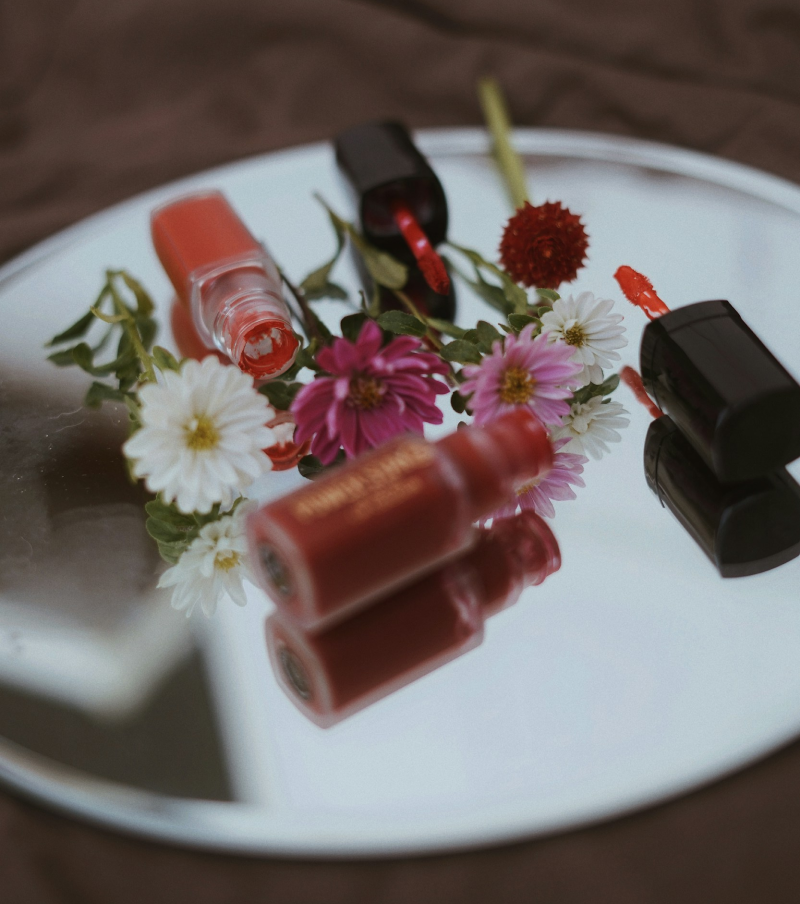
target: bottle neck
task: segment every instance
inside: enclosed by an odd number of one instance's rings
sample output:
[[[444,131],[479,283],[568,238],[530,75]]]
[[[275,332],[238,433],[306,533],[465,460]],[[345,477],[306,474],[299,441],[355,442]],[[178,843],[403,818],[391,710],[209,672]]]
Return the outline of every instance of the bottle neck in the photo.
[[[517,488],[526,482],[545,475],[551,470],[553,463],[553,449],[545,428],[528,408],[519,408],[482,427],[473,426],[455,432],[436,443],[457,466],[462,476],[470,521],[489,516],[492,512],[508,503]]]
[[[514,517],[497,521],[489,528],[481,530],[481,536],[467,559],[474,575],[475,591],[485,619],[515,603],[524,588],[540,584],[550,575],[560,568],[561,560],[558,542],[547,524],[532,511],[525,511]]]
[[[278,376],[291,366],[300,345],[292,329],[289,310],[282,296],[279,279],[258,258],[227,265],[217,271],[192,278],[191,305],[194,320],[200,335],[210,346],[219,349],[244,371],[262,379]]]

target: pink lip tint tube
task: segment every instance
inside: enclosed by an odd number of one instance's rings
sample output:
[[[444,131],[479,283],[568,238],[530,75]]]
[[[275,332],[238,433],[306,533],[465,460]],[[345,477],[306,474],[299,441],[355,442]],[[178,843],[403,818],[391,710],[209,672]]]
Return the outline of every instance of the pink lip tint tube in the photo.
[[[290,494],[267,504],[249,517],[247,529],[254,574],[283,615],[307,629],[320,630],[472,546],[477,538],[472,523],[506,504],[517,486],[550,471],[553,461],[552,445],[542,424],[527,408],[520,408],[484,426],[462,428],[433,444],[413,433],[398,437]]]
[[[158,208],[151,214],[151,232],[155,250],[181,301],[189,312],[200,341],[210,349],[216,349],[258,380],[276,377],[291,367],[300,345],[292,329],[289,309],[284,301],[279,272],[261,244],[257,242],[223,195],[218,190],[188,195]]]
[[[478,531],[478,540],[471,551],[436,571],[378,601],[365,610],[322,632],[309,634],[277,613],[266,620],[267,651],[276,677],[288,697],[311,721],[327,728],[479,645],[483,638],[485,619],[516,602],[524,587],[541,583],[560,567],[560,553],[556,539],[545,522],[533,512],[496,522],[491,528]]]

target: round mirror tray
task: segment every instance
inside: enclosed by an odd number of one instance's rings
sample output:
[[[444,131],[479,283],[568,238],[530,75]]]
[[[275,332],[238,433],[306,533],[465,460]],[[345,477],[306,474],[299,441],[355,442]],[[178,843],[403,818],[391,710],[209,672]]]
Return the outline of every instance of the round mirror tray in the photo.
[[[326,731],[307,721],[278,688],[267,659],[263,626],[272,604],[253,586],[243,610],[224,599],[214,617],[183,618],[154,583],[163,566],[143,527],[142,494],[126,480],[119,450],[126,428],[126,412],[113,405],[89,411],[81,403],[90,378],[75,368],[59,369],[46,360],[45,341],[83,313],[98,293],[106,267],[127,268],[153,293],[163,327],[158,341],[168,347],[171,289],[150,244],[148,216],[154,206],[195,188],[220,187],[288,274],[298,280],[332,254],[335,239],[314,191],[349,219],[353,209],[326,143],[244,160],[141,195],[60,233],[0,269],[0,777],[9,787],[76,816],[152,838],[249,853],[355,856],[430,851],[494,843],[597,821],[677,795],[761,757],[800,732],[800,561],[751,577],[724,580],[646,485],[641,454],[650,417],[624,386],[615,395],[630,412],[631,424],[605,459],[587,464],[577,500],[559,503],[553,525],[562,547],[562,570],[489,622],[482,645]],[[592,134],[519,129],[515,134],[535,201],[559,200],[581,215],[590,235],[589,262],[568,290],[615,299],[629,332],[623,362],[636,366],[644,315],[624,301],[612,275],[622,263],[647,274],[671,306],[727,297],[788,369],[797,368],[800,345],[797,263],[800,240],[800,188],[761,172],[676,148]],[[442,130],[416,136],[443,182],[450,203],[452,239],[493,258],[510,210],[482,130]],[[280,495],[302,482],[296,471],[270,474],[257,489],[261,499]],[[458,322],[469,326],[492,311],[460,285]],[[326,301],[316,309],[333,326],[348,310],[342,302]],[[355,290],[359,284],[349,259],[341,260],[335,279]],[[453,430],[458,417],[449,410],[432,437]]]

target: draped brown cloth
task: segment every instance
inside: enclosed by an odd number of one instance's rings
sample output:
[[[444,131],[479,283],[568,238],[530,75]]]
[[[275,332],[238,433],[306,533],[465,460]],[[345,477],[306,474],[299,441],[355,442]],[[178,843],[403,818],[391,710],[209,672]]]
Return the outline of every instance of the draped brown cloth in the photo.
[[[516,124],[593,130],[653,139],[721,155],[800,182],[800,6],[790,0],[676,0],[659,6],[635,0],[135,0],[0,0],[0,261],[53,232],[136,192],[225,161],[326,137],[349,124],[374,117],[397,117],[416,127],[479,124],[475,85],[478,75],[496,74],[507,92]],[[193,904],[351,902],[415,904],[462,902],[636,902],[795,902],[800,899],[800,743],[795,743],[759,764],[672,802],[595,827],[482,851],[406,859],[349,862],[238,858],[157,845],[89,826],[0,792],[0,900],[5,904],[189,902]]]

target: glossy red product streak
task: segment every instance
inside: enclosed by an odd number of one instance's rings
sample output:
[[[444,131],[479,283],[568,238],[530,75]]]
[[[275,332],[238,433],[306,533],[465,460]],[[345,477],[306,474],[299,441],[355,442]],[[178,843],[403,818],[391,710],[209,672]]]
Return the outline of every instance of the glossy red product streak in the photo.
[[[553,459],[552,447],[543,426],[529,410],[520,408],[484,427],[467,427],[432,445],[413,433],[399,437],[253,513],[248,520],[248,535],[255,575],[285,616],[315,631],[342,619],[379,596],[469,548],[475,542],[474,522],[504,505],[519,484],[549,472]]]
[[[327,630],[311,635],[275,614],[266,623],[268,651],[275,674],[290,699],[315,723],[327,728],[473,648],[482,642],[484,620],[517,600],[524,586],[540,583],[560,567],[560,554],[556,540],[546,522],[530,511],[480,531],[476,546],[465,556],[374,603],[371,607]]]
[[[411,251],[414,255],[421,271],[431,289],[441,295],[447,295],[450,290],[450,279],[442,259],[434,249],[408,206],[400,200],[395,200],[392,204],[392,213],[395,221]]]
[[[641,377],[638,372],[631,367],[626,365],[620,370],[620,378],[633,392],[638,402],[648,409],[651,416],[655,419],[660,417],[664,414],[650,398],[645,389]]]
[[[657,295],[649,279],[629,266],[623,265],[618,268],[614,275],[625,297],[633,304],[642,309],[647,316],[651,320],[669,312],[669,308]]]
[[[300,345],[292,330],[288,308],[283,300],[279,276],[265,252],[220,192],[208,192],[188,196],[159,208],[151,215],[151,231],[155,250],[181,301],[186,305],[201,344],[224,354],[241,369],[257,378],[276,377],[290,366]]]

